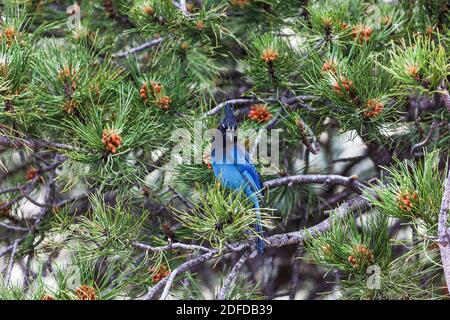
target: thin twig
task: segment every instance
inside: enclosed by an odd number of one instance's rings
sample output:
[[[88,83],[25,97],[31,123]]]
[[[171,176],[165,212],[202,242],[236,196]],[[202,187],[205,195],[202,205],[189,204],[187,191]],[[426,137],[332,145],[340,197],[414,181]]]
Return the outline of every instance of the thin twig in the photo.
[[[12,244],[6,247],[2,250],[0,252],[0,257],[1,257],[8,253],[12,250],[13,250],[14,246],[14,244]],[[25,237],[23,237],[19,239],[16,239],[17,243],[18,246],[21,242],[23,242],[25,238]]]
[[[438,126],[438,125],[437,121],[433,121],[430,128],[429,132],[423,141],[416,144],[412,146],[411,150],[411,154],[414,154],[414,151],[419,148],[424,147],[429,141],[434,131]]]
[[[237,277],[238,274],[241,268],[244,264],[248,258],[250,254],[250,251],[245,251],[241,257],[235,265],[227,276],[218,294],[216,299],[219,300],[225,300],[226,297],[230,289],[232,284]]]
[[[291,285],[289,291],[289,300],[294,300],[298,289],[299,280],[300,266],[300,261],[297,260],[297,253],[301,250],[298,248],[294,253],[292,257],[292,261],[291,264],[292,268],[291,281]]]
[[[183,263],[179,267],[172,271],[176,275],[191,269],[193,267],[204,262],[208,261],[214,257],[214,255],[218,253],[217,249],[212,251],[204,254],[191,259]],[[164,287],[168,284],[167,290],[170,290],[171,283],[168,283],[169,277],[166,277],[160,281],[148,291],[143,300],[149,300],[153,299],[156,294]]]
[[[17,148],[26,147],[32,149],[49,148],[72,151],[81,151],[80,148],[64,144],[51,141],[41,140],[33,138],[27,138],[23,139],[17,138],[12,138],[5,136],[0,136],[0,146],[11,148]]]
[[[3,222],[0,222],[0,227],[2,227],[10,230],[24,232],[28,232],[29,230],[30,229],[22,227],[10,225]]]
[[[28,193],[22,188],[20,188],[20,191],[23,196],[29,201],[33,204],[39,207],[44,208],[51,208],[52,206],[48,204],[44,203],[41,203],[37,201],[28,195]]]
[[[256,99],[252,99],[243,98],[239,99],[234,99],[223,102],[216,106],[212,109],[207,112],[206,113],[207,116],[211,116],[216,114],[220,112],[220,110],[226,106],[224,105],[231,104],[240,105],[247,104],[251,104],[260,102],[262,100]]]
[[[0,194],[10,193],[20,191],[22,189],[26,188],[30,186],[31,182],[27,182],[29,183],[19,185],[12,187],[7,188],[0,190]]]
[[[223,108],[228,104],[243,105],[264,102],[277,102],[281,100],[274,98],[265,99],[249,98],[240,98],[238,99],[234,99],[223,102],[216,106],[212,109],[205,113],[206,116],[210,116],[218,114],[221,110]],[[298,103],[301,101],[314,99],[316,97],[310,96],[298,96],[294,97],[285,99],[285,104],[291,104]],[[309,106],[303,103],[302,107],[308,108]]]
[[[179,269],[177,268],[172,271],[168,277],[167,282],[164,288],[163,292],[160,297],[160,300],[165,300],[167,297],[169,293],[174,280],[179,271]]]
[[[7,268],[5,276],[5,280],[6,284],[8,284],[10,280],[11,275],[14,264],[14,260],[17,249],[17,247],[19,243],[19,239],[16,239],[13,244],[12,251],[10,257],[9,263]]]
[[[55,180],[55,174],[56,176],[55,170],[51,170],[48,177],[48,182],[46,188],[44,198],[44,203],[51,203],[52,201],[51,197],[52,198]],[[39,225],[42,219],[48,211],[48,207],[42,207],[38,214],[37,215],[32,228],[30,232],[33,232]],[[51,204],[50,207],[52,207]]]
[[[192,209],[193,206],[192,205],[189,201],[188,199],[187,199],[171,186],[169,184],[168,186],[169,190],[173,193],[174,193],[177,198],[180,199],[187,208]]]
[[[237,246],[236,247],[228,243],[225,243],[225,246],[230,250],[234,252],[238,252],[242,251],[245,247],[245,245],[241,245]]]
[[[146,49],[157,45],[161,43],[164,39],[163,37],[158,37],[160,38],[153,39],[146,42],[136,47],[131,48],[127,50],[116,53],[111,56],[114,58],[122,58],[135,53],[142,51]]]
[[[55,174],[54,170],[50,172],[49,177],[49,181],[46,187],[46,193],[45,191],[44,201],[45,203],[50,202],[52,196],[54,183]],[[32,234],[40,224],[41,221],[45,214],[48,210],[44,206],[39,212],[30,230],[29,228],[29,234]],[[2,250],[1,252],[0,250],[0,257],[1,257],[9,252],[14,249],[13,245],[10,245]],[[18,245],[25,240],[25,236],[22,237],[16,240],[17,244]]]

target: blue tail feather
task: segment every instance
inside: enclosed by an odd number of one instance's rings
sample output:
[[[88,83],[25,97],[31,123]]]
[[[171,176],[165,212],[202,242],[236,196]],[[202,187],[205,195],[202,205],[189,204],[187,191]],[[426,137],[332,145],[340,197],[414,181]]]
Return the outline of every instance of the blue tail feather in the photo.
[[[257,233],[259,236],[256,241],[256,248],[259,253],[262,254],[264,253],[264,241],[259,237],[263,237],[263,228],[262,226],[260,212],[258,202],[256,202],[254,206],[255,206],[256,212],[256,217],[257,221],[255,225],[255,229]]]

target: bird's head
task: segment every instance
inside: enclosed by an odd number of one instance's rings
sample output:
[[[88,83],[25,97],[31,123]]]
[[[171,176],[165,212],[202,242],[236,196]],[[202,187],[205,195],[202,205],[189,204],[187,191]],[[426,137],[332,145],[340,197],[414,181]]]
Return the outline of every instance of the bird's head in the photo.
[[[218,128],[221,132],[223,136],[228,136],[232,137],[234,136],[237,129],[237,122],[234,113],[234,109],[233,105],[229,104],[226,104],[224,110],[225,108],[225,115],[223,119],[221,121]]]

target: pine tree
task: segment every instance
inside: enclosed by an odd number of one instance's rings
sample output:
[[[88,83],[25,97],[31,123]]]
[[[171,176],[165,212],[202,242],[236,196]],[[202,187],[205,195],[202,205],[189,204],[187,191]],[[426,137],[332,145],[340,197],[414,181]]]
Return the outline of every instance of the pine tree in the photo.
[[[448,299],[450,277],[448,213],[450,209],[450,110],[449,5],[447,1],[279,0],[116,0],[80,1],[4,0],[0,6],[0,299],[83,300],[110,299],[319,299],[325,297],[350,299]],[[198,130],[217,129],[225,104],[234,104],[244,145],[251,149],[250,141],[261,141],[260,129],[278,131],[280,142],[269,144],[278,150],[280,163],[272,168],[265,158],[253,158],[259,172],[264,172],[265,202],[262,212],[266,250],[263,256],[255,252],[255,209],[242,192],[227,190],[216,181],[211,167],[210,140],[204,139],[195,145]],[[172,157],[181,140],[190,150],[186,162]]]

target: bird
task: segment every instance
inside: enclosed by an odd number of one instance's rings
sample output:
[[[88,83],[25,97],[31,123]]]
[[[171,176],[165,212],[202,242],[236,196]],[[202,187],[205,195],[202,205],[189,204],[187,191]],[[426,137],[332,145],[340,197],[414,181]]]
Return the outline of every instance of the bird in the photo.
[[[225,187],[232,190],[242,190],[249,200],[251,201],[256,212],[256,219],[255,230],[258,235],[256,242],[256,249],[261,255],[264,252],[263,229],[261,221],[260,207],[263,202],[264,193],[263,192],[263,185],[259,174],[255,167],[250,160],[249,154],[242,145],[238,142],[236,133],[238,125],[234,113],[234,106],[228,103],[224,106],[225,114],[219,124],[217,133],[211,145],[211,163],[215,176],[221,183]]]

